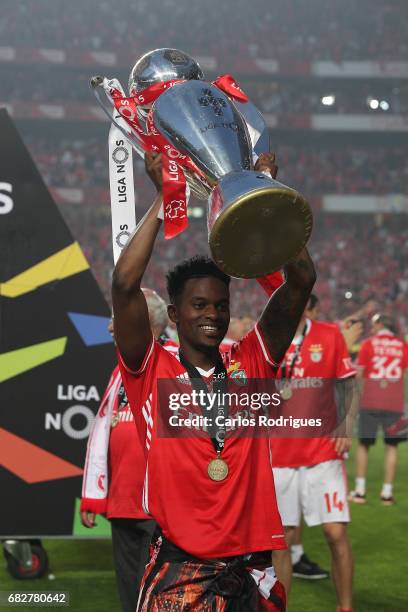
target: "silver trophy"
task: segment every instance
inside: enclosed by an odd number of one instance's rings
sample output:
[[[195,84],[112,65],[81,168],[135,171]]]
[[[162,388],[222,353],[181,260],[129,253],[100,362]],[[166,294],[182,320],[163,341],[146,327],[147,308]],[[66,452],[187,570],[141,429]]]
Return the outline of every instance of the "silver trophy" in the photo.
[[[209,244],[213,259],[224,272],[235,277],[253,278],[262,276],[277,270],[301,251],[311,234],[312,218],[310,207],[302,195],[265,174],[254,170],[254,154],[269,151],[268,129],[260,113],[253,104],[236,102],[213,84],[204,81],[202,71],[193,59],[180,51],[172,49],[160,49],[147,54],[138,61],[132,71],[129,83],[130,95],[135,95],[153,83],[178,79],[184,80],[163,91],[151,106],[139,108],[140,123],[146,129],[146,116],[151,111],[154,127],[178,152],[189,157],[201,172],[201,178],[186,170],[186,178],[198,198],[208,200],[207,217]],[[135,134],[131,134],[130,139],[138,153],[145,154]],[[103,83],[100,76],[91,81],[94,87]]]

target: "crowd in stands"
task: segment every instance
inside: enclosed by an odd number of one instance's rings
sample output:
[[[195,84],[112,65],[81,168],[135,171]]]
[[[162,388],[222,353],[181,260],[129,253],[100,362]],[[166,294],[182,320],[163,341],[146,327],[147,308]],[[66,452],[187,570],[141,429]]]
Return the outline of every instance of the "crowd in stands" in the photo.
[[[148,49],[164,46],[173,46],[194,54],[227,58],[244,58],[248,57],[271,58],[283,61],[341,60],[398,59],[408,56],[408,25],[404,13],[406,6],[405,0],[390,0],[386,3],[379,0],[286,0],[236,0],[232,2],[202,3],[185,0],[118,0],[114,3],[104,0],[73,0],[69,2],[46,0],[3,0],[0,27],[0,39],[3,45],[34,47],[113,51],[137,55]]]
[[[362,82],[355,80],[345,82],[341,79],[334,84],[323,79],[273,79],[266,77],[255,80],[242,78],[237,75],[240,85],[262,112],[267,113],[295,115],[304,115],[322,113],[357,114],[390,114],[408,114],[408,85],[403,80],[390,85],[388,81],[372,82]],[[26,68],[20,72],[18,78],[14,69],[2,69],[2,89],[0,102],[24,102],[28,94],[33,104],[97,105],[89,84],[92,69],[65,70],[63,79],[59,70],[40,65]],[[119,78],[126,91],[127,89],[127,75],[116,69],[103,69],[107,76]],[[378,104],[373,104],[371,100],[377,100]]]
[[[315,217],[315,227],[310,244],[310,249],[316,264],[318,276],[316,291],[321,301],[322,311],[327,319],[338,320],[352,313],[369,300],[374,300],[396,319],[401,333],[408,333],[408,268],[406,264],[408,256],[408,228],[402,224],[399,215],[382,218],[365,215],[352,215],[319,213]],[[79,211],[77,207],[66,205],[61,208],[66,221],[83,248],[95,275],[109,301],[112,266],[113,268],[109,208],[86,208]],[[190,226],[184,233],[169,241],[160,236],[144,282],[166,297],[165,275],[168,269],[182,258],[208,252],[205,219],[190,220]],[[232,304],[239,307],[239,312],[233,311],[232,315],[257,317],[265,304],[264,292],[253,280],[241,280],[232,281]],[[141,208],[139,217],[144,213]]]
[[[86,140],[82,139],[68,140],[63,139],[51,141],[45,138],[27,137],[25,141],[34,159],[39,170],[47,185],[54,187],[79,188],[86,188],[94,186],[107,187],[108,174],[107,169],[107,142],[105,143],[106,149],[105,158],[101,153],[101,144],[100,139],[91,138]]]
[[[309,145],[295,146],[276,146],[279,166],[279,179],[284,183],[295,186],[304,193],[309,195],[330,194],[374,194],[379,195],[391,193],[408,194],[408,168],[404,161],[406,157],[406,148],[401,146],[381,147],[373,146],[367,147],[337,144],[330,146],[313,143]]]
[[[318,114],[322,113],[355,114],[379,114],[383,113],[404,114],[408,113],[408,86],[404,83],[390,86],[388,82],[377,83],[356,81],[345,83],[341,80],[340,82],[327,84],[326,80],[305,80],[301,79],[289,80],[268,80],[249,83],[239,81],[243,88],[259,109],[266,113],[283,114]]]
[[[90,88],[89,81],[96,69],[88,68],[79,70],[68,70],[65,66],[63,70],[59,67],[49,68],[48,65],[39,65],[25,66],[16,73],[16,67],[1,66],[1,102],[15,103],[27,101],[27,97],[32,104],[69,104],[73,103],[86,104],[95,104],[96,100]]]
[[[279,179],[309,196],[331,194],[365,194],[374,193],[378,195],[392,193],[408,194],[408,167],[406,163],[406,147],[400,146],[380,147],[382,148],[345,145],[282,145],[273,143],[273,147],[277,154],[279,169]],[[108,188],[107,134],[105,140],[102,136],[87,139],[53,140],[42,138],[24,138],[47,184],[56,187],[69,187],[86,188],[91,187]],[[135,183],[140,199],[144,198],[146,184],[143,161],[135,154]]]
[[[343,317],[365,301],[374,297],[381,303],[393,304],[401,329],[408,329],[408,309],[406,297],[408,290],[408,268],[406,264],[408,253],[408,231],[398,216],[388,219],[377,227],[372,216],[331,215],[322,213],[318,215],[311,245],[318,267],[318,290],[324,311],[328,317]],[[44,139],[28,139],[28,146],[47,184],[54,187],[105,188],[106,196],[102,201],[89,202],[85,205],[62,205],[62,211],[74,235],[81,244],[96,276],[108,299],[112,266],[110,218],[107,175],[107,156],[101,156],[101,142],[95,138],[86,140],[64,140],[51,142]],[[408,169],[402,161],[406,158],[403,147],[375,148],[360,148],[348,146],[285,146],[277,147],[280,180],[299,189],[313,201],[313,197],[330,193],[353,194],[408,193]],[[182,253],[187,257],[199,251],[207,252],[205,224],[203,219],[191,222],[189,230],[170,242],[160,240],[147,276],[147,283],[165,294],[165,271]],[[241,304],[247,314],[257,314],[262,307],[264,297],[261,290],[249,288],[248,281],[233,281],[234,302]],[[135,158],[135,182],[138,205],[138,217],[142,216],[153,195],[152,189],[145,177],[142,160]],[[344,298],[345,292],[351,292],[354,297],[348,301]]]
[[[319,213],[316,217],[311,249],[318,266],[318,289],[323,309],[329,319],[343,317],[369,299],[376,298],[379,303],[385,302],[397,317],[402,330],[408,330],[408,307],[406,297],[408,289],[408,229],[404,217],[396,215],[383,219],[369,215],[338,215]],[[25,137],[26,142],[47,184],[52,187],[102,188],[107,194],[102,201],[88,202],[84,205],[62,204],[62,211],[75,237],[81,244],[96,276],[108,299],[112,266],[108,178],[107,143],[98,137],[59,140],[44,138]],[[375,147],[354,147],[350,145],[311,145],[284,145],[276,147],[280,181],[296,187],[310,199],[331,193],[352,194],[408,193],[408,168],[404,162],[406,154],[403,146]],[[190,220],[190,227],[185,233],[171,241],[160,240],[146,278],[146,282],[165,295],[165,272],[182,254],[186,257],[207,250],[205,223],[203,219]],[[252,287],[252,281],[234,281],[232,288],[235,303],[249,315],[258,315],[265,297],[260,289]],[[143,162],[135,154],[135,182],[138,206],[138,218],[142,216],[153,195],[153,190],[145,176]],[[343,296],[349,291],[353,297],[348,300]]]
[[[0,45],[25,48],[117,52],[119,65],[103,69],[104,75],[117,76],[126,87],[125,67],[147,50],[164,46],[181,48],[194,56],[212,56],[219,59],[218,66],[236,75],[243,88],[263,112],[295,116],[319,113],[408,113],[408,87],[401,79],[333,80],[299,77],[288,80],[270,75],[240,79],[240,71],[249,73],[254,59],[278,60],[282,66],[324,60],[338,62],[350,60],[408,61],[408,25],[405,0],[330,0],[242,0],[200,3],[187,0],[93,0],[64,2],[60,0],[3,0],[0,24]],[[404,215],[355,215],[317,213],[310,249],[318,267],[317,289],[326,318],[343,318],[373,298],[397,318],[400,331],[408,332],[408,267],[408,229]],[[84,131],[95,136],[85,136],[80,125],[63,137],[24,128],[23,137],[49,187],[100,188],[105,197],[82,205],[60,204],[62,213],[83,249],[109,301],[112,266],[107,143],[108,126],[94,124]],[[272,133],[272,147],[277,153],[280,180],[296,188],[312,201],[326,194],[408,194],[408,171],[405,145],[382,144],[352,144],[333,138],[333,145],[306,138],[301,145],[281,141]],[[31,64],[28,57],[26,66],[1,65],[2,103],[95,105],[88,81],[96,69],[84,66],[48,66]],[[204,218],[191,221],[187,231],[170,242],[160,238],[144,282],[165,295],[165,271],[178,260],[208,250]],[[233,304],[239,304],[239,315],[259,316],[266,297],[254,281],[232,281]],[[135,154],[135,182],[140,219],[154,193],[144,174],[143,163]],[[370,97],[386,102],[389,107],[370,106]],[[332,103],[324,104],[322,98],[332,96]]]

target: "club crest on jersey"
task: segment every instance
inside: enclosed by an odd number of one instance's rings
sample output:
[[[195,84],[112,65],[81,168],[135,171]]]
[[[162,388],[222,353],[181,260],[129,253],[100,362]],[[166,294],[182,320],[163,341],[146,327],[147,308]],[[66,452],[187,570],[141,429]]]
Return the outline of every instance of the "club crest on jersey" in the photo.
[[[234,383],[240,386],[245,386],[247,383],[247,375],[245,370],[241,368],[240,362],[236,362],[232,360],[227,370],[227,374],[229,374],[230,378],[234,380]]]
[[[227,369],[227,374],[230,374],[239,369],[241,365],[240,362],[236,362],[236,361],[232,359],[230,362],[230,364]]]
[[[236,370],[230,374],[230,378],[233,379],[234,383],[240,386],[245,386],[247,383],[247,375],[245,371],[246,370],[240,369]]]
[[[309,349],[310,353],[310,358],[314,363],[318,363],[322,360],[323,352],[323,346],[320,344],[312,344]]]

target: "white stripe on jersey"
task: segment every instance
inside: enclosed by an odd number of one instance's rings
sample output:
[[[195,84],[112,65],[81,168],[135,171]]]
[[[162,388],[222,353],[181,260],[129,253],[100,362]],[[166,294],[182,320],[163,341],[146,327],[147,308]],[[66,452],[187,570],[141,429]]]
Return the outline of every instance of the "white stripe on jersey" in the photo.
[[[141,410],[144,418],[146,422],[146,446],[148,450],[150,450],[150,446],[149,439],[150,441],[152,436],[151,431],[153,427],[153,420],[151,414],[152,406],[151,408],[152,394],[151,392],[144,406],[143,405]]]
[[[258,324],[256,324],[254,328],[256,335],[262,350],[265,360],[271,365],[276,368],[279,368],[279,364],[270,359],[261,335],[258,328]]]
[[[143,406],[142,409],[142,413],[147,424],[147,425],[151,427],[153,424],[153,422],[150,415],[147,412],[145,408],[145,406]]]

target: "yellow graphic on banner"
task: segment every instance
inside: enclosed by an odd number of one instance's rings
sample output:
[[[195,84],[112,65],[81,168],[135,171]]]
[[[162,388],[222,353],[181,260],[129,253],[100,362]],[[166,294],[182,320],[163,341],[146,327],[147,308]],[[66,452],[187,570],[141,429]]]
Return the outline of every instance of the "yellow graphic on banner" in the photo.
[[[75,242],[47,258],[5,282],[0,284],[0,295],[11,298],[18,297],[34,290],[50,282],[63,279],[81,272],[89,268],[89,265],[78,243]]]
[[[67,342],[67,337],[61,337],[55,339],[0,354],[0,383],[19,375],[52,360],[56,359],[64,354]]]

